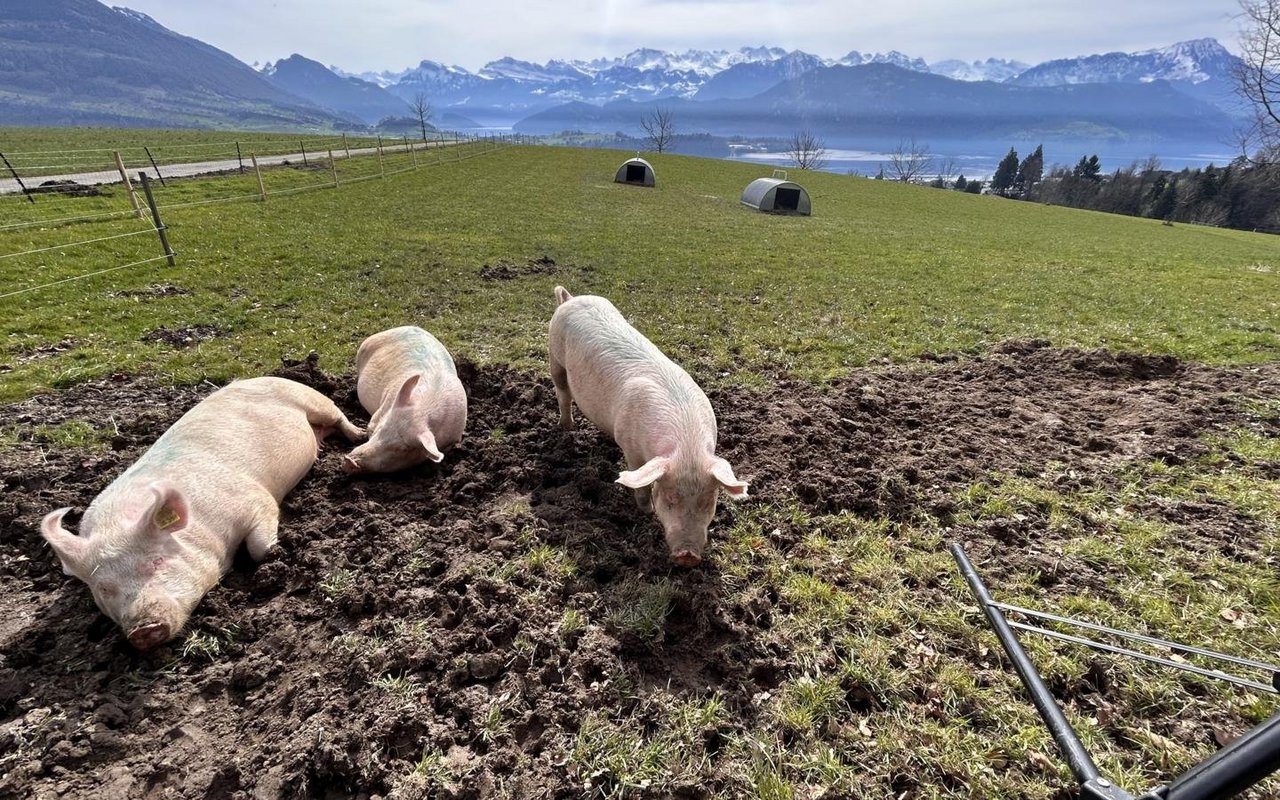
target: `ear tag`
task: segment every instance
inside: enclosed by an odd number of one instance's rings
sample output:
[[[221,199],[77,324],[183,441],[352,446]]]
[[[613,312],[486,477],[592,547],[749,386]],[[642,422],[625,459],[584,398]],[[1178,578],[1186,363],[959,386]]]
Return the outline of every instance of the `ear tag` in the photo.
[[[153,520],[157,526],[163,529],[177,523],[180,519],[179,515],[169,507],[163,507],[154,514]]]

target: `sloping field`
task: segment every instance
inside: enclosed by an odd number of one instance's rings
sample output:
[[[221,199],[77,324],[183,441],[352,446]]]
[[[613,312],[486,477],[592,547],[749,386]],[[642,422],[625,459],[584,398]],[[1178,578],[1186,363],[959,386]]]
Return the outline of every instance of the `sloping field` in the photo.
[[[944,550],[946,541],[964,541],[1000,599],[1273,662],[1280,661],[1277,544],[1280,540],[1280,246],[1274,238],[1094,214],[831,175],[803,175],[816,215],[806,219],[753,214],[736,200],[757,169],[723,162],[656,156],[657,190],[610,184],[621,152],[518,148],[327,191],[166,212],[179,266],[120,271],[1,300],[4,450],[0,451],[0,794],[15,796],[350,797],[1066,797],[1070,779]],[[185,410],[229,378],[276,372],[314,385],[359,420],[351,362],[364,335],[408,322],[433,330],[458,356],[472,406],[467,439],[441,464],[374,479],[343,476],[335,443],[284,505],[281,551],[259,566],[244,558],[200,606],[183,636],[152,654],[136,654],[40,541],[35,526],[48,509],[84,506]],[[689,571],[669,565],[658,528],[614,481],[620,453],[592,427],[560,433],[544,357],[554,284],[607,296],[710,391],[725,454],[752,484],[749,502],[719,506],[705,565]],[[1274,697],[1038,639],[1027,645],[1106,773],[1136,791],[1168,779],[1276,710]],[[154,255],[157,242],[142,236],[0,261],[0,279],[62,278]],[[0,232],[0,253],[87,239],[113,222]],[[65,198],[91,212],[120,197]]]

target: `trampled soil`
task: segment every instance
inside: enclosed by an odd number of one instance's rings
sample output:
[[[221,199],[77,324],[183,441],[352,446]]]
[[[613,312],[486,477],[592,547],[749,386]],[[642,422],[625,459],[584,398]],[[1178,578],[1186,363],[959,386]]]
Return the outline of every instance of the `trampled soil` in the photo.
[[[767,635],[769,608],[744,608],[721,598],[714,531],[730,523],[736,510],[722,501],[705,564],[694,571],[670,567],[657,525],[615,483],[619,451],[588,424],[570,434],[557,430],[554,393],[546,376],[462,365],[471,400],[467,438],[443,463],[388,477],[350,479],[340,471],[341,442],[330,443],[313,472],[284,503],[280,551],[259,566],[244,558],[197,609],[189,628],[232,642],[215,658],[177,657],[182,640],[149,655],[137,654],[95,608],[86,587],[63,575],[36,530],[43,513],[67,505],[79,512],[171,423],[214,387],[160,387],[145,379],[116,377],[0,410],[21,427],[81,420],[111,432],[108,450],[68,451],[33,442],[0,452],[0,797],[278,797],[419,796],[425,790],[411,774],[425,748],[470,773],[450,797],[583,797],[587,780],[564,757],[588,708],[633,708],[646,686],[720,692],[736,721],[750,728],[756,694],[776,687],[789,670],[788,653]],[[957,490],[992,473],[1038,475],[1053,461],[1082,485],[1105,481],[1119,464],[1157,459],[1176,464],[1202,453],[1201,436],[1240,419],[1239,396],[1280,395],[1280,365],[1218,370],[1165,358],[1053,349],[1022,341],[984,358],[915,368],[861,370],[825,391],[785,382],[764,395],[724,390],[710,394],[720,421],[721,451],[751,483],[752,503],[795,504],[812,513],[951,518]],[[958,530],[993,585],[1014,565],[1043,560],[1045,594],[1071,592],[1080,578],[1048,556],[1037,519]],[[565,636],[557,628],[566,608],[603,620],[627,577],[670,578],[676,589],[671,612],[654,641],[596,626]],[[535,603],[517,604],[513,591],[534,579],[520,573],[503,581],[498,572],[531,539],[571,551],[579,573]],[[1248,523],[1223,506],[1187,503],[1158,511],[1196,519],[1184,545],[1258,558]],[[279,371],[321,390],[361,421],[351,376],[331,376],[304,362]],[[483,735],[482,715],[500,698],[511,726],[497,737]],[[385,647],[341,648],[346,634],[387,638]],[[727,789],[713,782],[685,788],[679,796],[713,797]]]

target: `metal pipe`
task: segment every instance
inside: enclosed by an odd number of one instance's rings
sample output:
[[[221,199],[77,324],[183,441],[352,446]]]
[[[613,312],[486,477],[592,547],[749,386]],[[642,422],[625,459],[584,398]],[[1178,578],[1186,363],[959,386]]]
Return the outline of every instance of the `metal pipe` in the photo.
[[[1232,797],[1248,789],[1280,768],[1280,713],[1278,713],[1223,748],[1210,758],[1189,770],[1173,782],[1162,796],[1168,800],[1215,800]]]
[[[1270,664],[1250,659],[1217,652],[1194,646],[1177,643],[1131,632],[1119,630],[1073,618],[1061,616],[1008,604],[997,602],[993,604],[1002,610],[1082,628],[1173,650],[1225,661],[1267,672],[1272,676],[1274,689],[1280,690],[1280,666]]]
[[[1100,777],[1099,770],[1056,702],[1000,610],[996,608],[990,594],[960,545],[952,542],[949,549],[970,589],[981,605],[984,613],[1030,695],[1033,702],[1054,738],[1060,751],[1080,784],[1096,783]]]

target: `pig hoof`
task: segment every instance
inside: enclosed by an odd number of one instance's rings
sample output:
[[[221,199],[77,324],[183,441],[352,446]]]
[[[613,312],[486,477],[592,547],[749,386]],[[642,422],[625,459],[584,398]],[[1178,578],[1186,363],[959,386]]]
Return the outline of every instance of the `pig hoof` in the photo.
[[[349,456],[344,456],[342,467],[347,474],[357,474],[362,471],[360,466],[356,460]]]
[[[675,551],[671,556],[671,560],[677,565],[683,567],[697,567],[701,562],[701,556],[688,550]]]
[[[163,623],[154,623],[136,628],[128,634],[128,640],[136,649],[144,651],[149,650],[169,640],[170,636],[170,629],[168,625]]]

